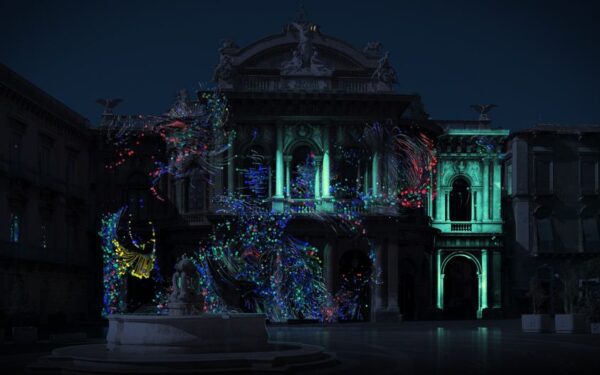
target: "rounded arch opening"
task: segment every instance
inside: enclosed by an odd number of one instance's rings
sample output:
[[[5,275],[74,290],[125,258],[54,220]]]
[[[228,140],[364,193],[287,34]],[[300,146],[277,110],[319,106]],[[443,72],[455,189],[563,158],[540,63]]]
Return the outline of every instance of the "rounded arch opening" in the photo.
[[[477,259],[473,255],[466,253],[457,253],[446,258],[442,264],[443,284],[443,309],[444,317],[450,319],[475,319],[479,317],[480,311],[481,287],[480,283],[481,265]]]

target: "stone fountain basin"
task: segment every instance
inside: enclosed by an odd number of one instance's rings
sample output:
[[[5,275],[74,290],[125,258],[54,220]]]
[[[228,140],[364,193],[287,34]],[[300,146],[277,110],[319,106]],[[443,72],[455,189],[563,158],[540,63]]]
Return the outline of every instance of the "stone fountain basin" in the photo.
[[[156,374],[197,374],[250,373],[254,374],[273,373],[293,373],[338,365],[338,360],[320,347],[297,343],[269,342],[265,322],[265,314],[206,314],[195,316],[138,315],[113,315],[109,317],[109,327],[106,344],[79,345],[55,349],[51,355],[43,357],[28,367],[29,373],[84,374],[128,374],[133,373]]]
[[[109,316],[109,327],[107,337],[107,349],[112,352],[133,353],[150,353],[154,352],[167,353],[202,353],[259,351],[268,350],[268,335],[265,324],[266,318],[264,314],[243,313],[237,314],[207,314],[184,316],[150,315],[132,314],[117,314]]]

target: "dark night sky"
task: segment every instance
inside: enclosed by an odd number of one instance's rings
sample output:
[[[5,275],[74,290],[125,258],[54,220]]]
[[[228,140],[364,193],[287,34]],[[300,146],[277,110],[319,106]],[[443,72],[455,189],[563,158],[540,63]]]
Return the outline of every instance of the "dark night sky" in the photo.
[[[319,24],[323,33],[338,37],[362,49],[367,41],[381,41],[398,73],[400,92],[421,94],[432,117],[443,119],[476,119],[468,104],[495,103],[501,106],[492,112],[495,125],[515,129],[533,125],[539,122],[568,124],[600,123],[600,2],[596,1],[409,1],[332,1],[304,0],[303,4],[311,21]],[[232,38],[241,46],[268,35],[280,32],[284,24],[294,19],[299,1],[58,1],[2,0],[0,7],[0,61],[86,117],[96,124],[102,109],[94,102],[96,98],[117,97],[126,99],[117,112],[126,113],[160,113],[169,107],[176,91],[182,88],[195,89],[199,81],[209,85],[213,67],[217,63],[219,42],[224,37]]]

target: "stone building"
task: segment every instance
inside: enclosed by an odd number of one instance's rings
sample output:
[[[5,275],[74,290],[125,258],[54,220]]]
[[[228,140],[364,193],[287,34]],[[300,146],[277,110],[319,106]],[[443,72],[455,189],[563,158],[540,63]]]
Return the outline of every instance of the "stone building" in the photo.
[[[90,157],[90,138],[88,121],[3,65],[0,66],[0,181],[0,290],[3,297],[0,302],[0,312],[9,323],[50,324],[84,319],[95,315],[101,304],[99,290],[100,270],[93,266],[99,264],[93,233],[96,225],[94,221],[95,209],[90,188],[93,164]]]
[[[507,201],[506,209],[508,242],[506,247],[511,260],[511,267],[504,276],[511,288],[511,312],[528,311],[526,292],[531,278],[536,277],[542,282],[550,297],[544,308],[548,313],[561,313],[564,307],[561,301],[565,280],[583,261],[600,255],[600,241],[599,230],[600,208],[599,166],[600,160],[600,126],[574,126],[538,125],[532,128],[515,132],[509,136],[507,156],[505,160],[505,181]]]
[[[503,304],[502,291],[502,261],[504,249],[504,232],[501,208],[502,190],[502,161],[505,139],[508,135],[508,130],[492,128],[489,121],[479,121],[439,121],[446,131],[438,140],[438,155],[437,194],[432,209],[433,226],[442,232],[436,237],[435,248],[436,308],[446,316],[451,317],[467,316],[480,318],[485,314],[489,316],[498,316]]]
[[[164,179],[158,186],[169,198],[160,204],[132,182],[152,169],[150,156],[163,157],[169,152],[154,144],[127,162],[124,169],[100,177],[99,182],[112,204],[103,206],[115,208],[126,201],[138,208],[140,202],[155,201],[144,206],[143,211],[156,223],[164,267],[169,268],[179,254],[195,250],[198,242],[211,232],[215,216],[214,197],[223,194],[244,191],[244,172],[255,158],[260,158],[269,169],[265,200],[274,211],[292,210],[294,218],[288,229],[293,235],[316,246],[323,261],[327,287],[334,292],[339,286],[342,275],[353,270],[381,271],[382,283],[373,286],[364,297],[364,319],[420,319],[438,316],[474,318],[501,312],[502,303],[503,221],[500,208],[503,141],[509,132],[492,128],[489,121],[435,121],[430,119],[419,96],[400,94],[395,91],[397,76],[389,61],[389,53],[382,53],[380,43],[370,43],[362,50],[321,32],[319,26],[303,19],[286,26],[282,32],[241,47],[227,39],[219,49],[220,59],[213,75],[219,91],[227,97],[230,111],[229,127],[236,130],[224,169],[213,176],[210,183],[201,178],[183,175]],[[411,209],[391,207],[383,201],[398,192],[399,187],[384,152],[361,141],[365,128],[375,122],[395,127],[414,139],[423,133],[436,143],[438,158],[437,195],[429,193],[422,206]],[[375,203],[360,211],[368,235],[359,241],[323,223],[324,218],[334,218],[345,198],[331,187],[342,182],[354,185]],[[292,182],[300,164],[308,158],[315,164],[311,176],[313,189],[309,196],[295,194]],[[349,150],[361,156],[350,166],[346,161]],[[101,155],[111,155],[110,145],[99,145]],[[376,264],[371,264],[369,249],[375,248]],[[110,124],[113,114],[106,114],[103,121]],[[141,281],[130,279],[130,285],[140,285]],[[146,195],[141,200],[132,190]]]

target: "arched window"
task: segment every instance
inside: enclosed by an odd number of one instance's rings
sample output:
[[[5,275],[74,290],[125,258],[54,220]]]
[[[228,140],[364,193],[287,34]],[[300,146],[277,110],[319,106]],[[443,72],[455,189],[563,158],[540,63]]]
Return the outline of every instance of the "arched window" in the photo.
[[[315,194],[315,179],[316,165],[314,152],[307,146],[299,146],[292,152],[291,169],[290,194],[292,198],[314,198]]]
[[[452,185],[452,189],[450,195],[450,221],[471,221],[471,201],[471,188],[469,182],[465,179],[461,177],[455,179]]]

